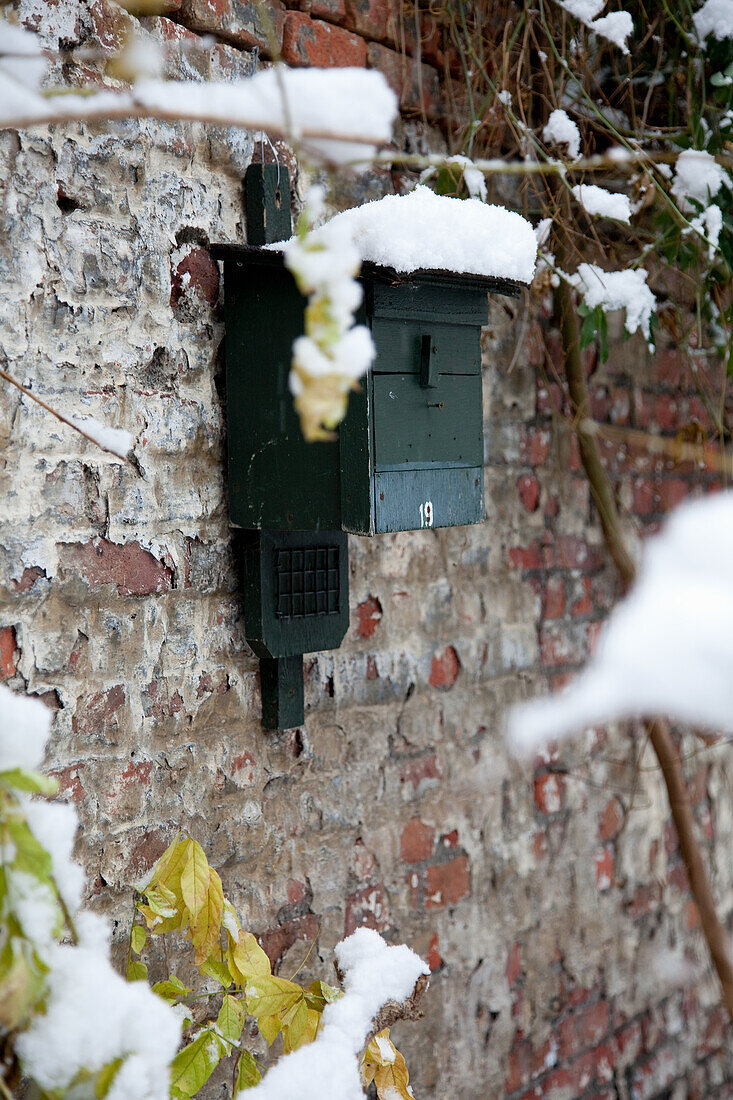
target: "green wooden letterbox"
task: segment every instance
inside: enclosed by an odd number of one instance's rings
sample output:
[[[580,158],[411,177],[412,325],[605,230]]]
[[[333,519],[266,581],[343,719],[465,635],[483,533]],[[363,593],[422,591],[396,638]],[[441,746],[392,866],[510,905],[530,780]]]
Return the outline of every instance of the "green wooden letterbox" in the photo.
[[[288,386],[293,340],[303,332],[304,301],[280,254],[266,249],[220,246],[215,253],[225,260],[225,299],[230,517],[234,525],[250,529],[305,530],[337,529],[364,535],[475,523],[483,519],[483,434],[480,329],[488,320],[487,290],[516,293],[514,286],[502,280],[424,272],[403,276],[369,263],[362,267],[364,301],[359,320],[370,327],[378,354],[358,393],[350,395],[348,412],[334,442],[305,443]]]
[[[305,443],[288,385],[294,339],[303,333],[305,302],[279,252],[258,247],[223,244],[211,250],[224,264],[229,507],[231,524],[243,529],[245,635],[261,660],[263,723],[267,728],[287,728],[303,721],[302,653],[338,647],[348,627],[347,532],[363,535],[477,523],[483,519],[483,432],[480,329],[488,320],[487,290],[516,296],[520,285],[507,280],[425,271],[405,275],[365,262],[360,273],[365,296],[357,321],[370,327],[377,357],[356,393],[350,395],[347,415],[331,442]],[[245,191],[249,240],[255,246],[279,240],[290,233],[288,174],[268,164],[248,168]]]

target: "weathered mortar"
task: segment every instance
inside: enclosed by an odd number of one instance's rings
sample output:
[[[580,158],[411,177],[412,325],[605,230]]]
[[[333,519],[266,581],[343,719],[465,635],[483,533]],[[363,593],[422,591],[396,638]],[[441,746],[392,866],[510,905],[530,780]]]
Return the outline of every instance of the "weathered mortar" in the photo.
[[[227,516],[221,390],[221,313],[207,241],[242,239],[242,176],[252,152],[252,137],[185,124],[119,124],[0,134],[0,177],[4,180],[0,349],[8,369],[62,412],[87,413],[134,432],[139,472],[100,452],[7,386],[1,390],[2,508],[0,531],[0,676],[16,690],[42,693],[57,713],[47,761],[81,814],[78,854],[87,872],[91,906],[111,916],[119,960],[129,928],[131,888],[181,826],[202,842],[238,909],[290,975],[320,926],[318,944],[301,976],[329,976],[333,943],[364,921],[428,956],[434,972],[423,1022],[395,1028],[419,1096],[657,1096],[675,1080],[674,1097],[731,1095],[717,991],[701,965],[682,989],[665,958],[671,947],[704,958],[659,779],[646,753],[627,817],[641,743],[621,734],[585,738],[524,768],[507,759],[500,728],[505,707],[548,679],[558,682],[581,661],[617,591],[570,438],[554,412],[556,335],[534,314],[516,356],[517,323],[497,304],[486,337],[485,385],[487,522],[479,527],[351,540],[352,628],[341,650],[306,659],[306,728],[275,737],[260,730],[257,665],[245,643]],[[669,347],[653,361],[637,341],[615,345],[610,363],[593,371],[595,414],[615,422],[673,429],[698,414],[693,384]],[[724,913],[733,909],[729,840],[733,826],[722,750],[710,750],[689,763],[698,819],[710,846],[715,888]],[[700,480],[694,471],[614,447],[609,449],[624,504],[649,525]],[[83,38],[87,8],[66,0],[48,44]],[[220,43],[207,72],[248,72],[249,55]],[[167,21],[150,22],[151,33],[173,34]],[[44,6],[22,2],[26,19]]]

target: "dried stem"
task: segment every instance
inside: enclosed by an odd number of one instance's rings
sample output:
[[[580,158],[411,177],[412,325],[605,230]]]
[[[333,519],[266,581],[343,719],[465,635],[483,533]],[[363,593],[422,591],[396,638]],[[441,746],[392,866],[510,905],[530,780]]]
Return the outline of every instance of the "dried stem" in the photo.
[[[665,722],[655,719],[644,723],[663,775],[681,854],[687,873],[691,892],[698,909],[702,931],[721,985],[723,1001],[733,1023],[733,972],[726,931],[717,913],[695,828],[688,791],[685,783],[680,755]],[[624,585],[628,586],[635,578],[636,566],[627,546],[612,486],[601,462],[595,428],[591,429],[588,418],[590,402],[580,349],[580,329],[571,289],[562,279],[556,291],[568,388],[575,416],[575,425],[582,463],[598,509],[605,541]]]

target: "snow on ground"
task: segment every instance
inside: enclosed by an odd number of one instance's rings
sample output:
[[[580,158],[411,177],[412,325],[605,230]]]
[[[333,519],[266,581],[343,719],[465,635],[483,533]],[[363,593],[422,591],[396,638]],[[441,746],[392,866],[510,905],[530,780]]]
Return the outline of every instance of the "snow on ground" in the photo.
[[[674,178],[671,188],[672,195],[677,199],[682,210],[688,212],[695,209],[688,200],[693,199],[705,205],[717,195],[723,185],[733,186],[728,175],[711,154],[703,150],[688,149],[680,153],[675,163]]]
[[[474,199],[464,200],[439,196],[425,186],[419,186],[405,195],[390,195],[336,215],[323,229],[334,225],[347,226],[363,261],[370,261],[406,273],[424,269],[438,269],[461,273],[507,278],[529,283],[533,277],[537,247],[532,225],[518,213]]]
[[[610,192],[604,188],[595,185],[581,184],[572,187],[572,193],[589,215],[610,218],[629,224],[631,214],[631,205],[628,196],[624,194]]]
[[[733,575],[730,564],[733,541],[733,491],[685,504],[675,511],[660,534],[648,541],[636,584],[624,601],[613,611],[600,638],[597,653],[563,694],[521,705],[512,712],[508,724],[508,739],[518,752],[532,752],[547,741],[617,719],[660,716],[733,733]]]
[[[710,34],[720,41],[733,37],[733,0],[706,0],[702,7],[693,16],[693,23],[700,39],[704,39]]]
[[[336,960],[343,975],[344,996],[324,1008],[322,1026],[316,1041],[280,1059],[259,1084],[248,1093],[250,1100],[365,1100],[358,1070],[358,1056],[364,1045],[374,1017],[388,1000],[401,1002],[410,996],[420,975],[429,975],[429,967],[405,945],[390,946],[373,930],[361,927],[335,947]]]
[[[572,160],[576,160],[580,153],[580,133],[577,125],[567,114],[564,110],[558,108],[552,111],[543,130],[543,138],[547,143],[563,144],[567,146],[568,157]]]
[[[599,16],[605,5],[605,0],[558,0],[559,4],[572,15],[579,19],[587,28],[616,45],[625,54],[629,53],[626,40],[633,31],[633,21],[631,15],[625,11],[612,12],[604,16]]]

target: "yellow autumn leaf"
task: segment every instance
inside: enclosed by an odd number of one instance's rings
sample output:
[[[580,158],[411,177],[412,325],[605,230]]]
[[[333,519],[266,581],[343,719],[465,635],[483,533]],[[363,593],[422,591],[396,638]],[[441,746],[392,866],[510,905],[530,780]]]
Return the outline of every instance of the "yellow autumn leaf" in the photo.
[[[222,922],[228,936],[230,944],[236,944],[241,927],[239,919],[232,903],[225,897],[223,900],[223,911]]]
[[[247,981],[246,997],[249,1014],[255,1017],[277,1015],[282,1023],[284,1015],[300,1000],[304,998],[304,990],[295,983],[275,976],[258,976],[251,978]]]
[[[181,894],[184,902],[189,912],[191,925],[195,925],[199,913],[206,903],[210,880],[211,870],[203,850],[197,842],[190,840],[187,850],[185,863],[181,873]]]
[[[198,966],[204,963],[213,950],[218,946],[220,938],[223,906],[223,891],[220,877],[216,871],[209,868],[208,885],[203,903],[197,914],[196,918],[191,920],[190,932],[195,951],[195,960]]]
[[[404,1058],[391,1041],[389,1037],[389,1029],[385,1028],[374,1037],[368,1046],[362,1059],[361,1070],[362,1081],[365,1087],[373,1080],[380,1100],[413,1100],[408,1088],[409,1077]]]
[[[288,1053],[315,1040],[321,1021],[321,1013],[309,1007],[304,999],[295,1004],[287,1013],[282,1027],[283,1037],[283,1052]]]
[[[236,945],[230,942],[230,946],[227,955],[229,968],[238,985],[243,987],[249,978],[270,977],[271,969],[269,958],[261,947],[252,933],[240,929]]]
[[[187,838],[180,839],[180,833],[160,857],[155,865],[147,887],[143,892],[147,893],[148,889],[155,888],[161,885],[171,890],[180,897],[180,890],[175,888],[180,886],[180,876],[186,859],[188,848],[192,842]]]
[[[273,1043],[280,1031],[282,1026],[282,1021],[278,1015],[262,1015],[257,1018],[257,1026],[260,1033],[269,1045]]]

